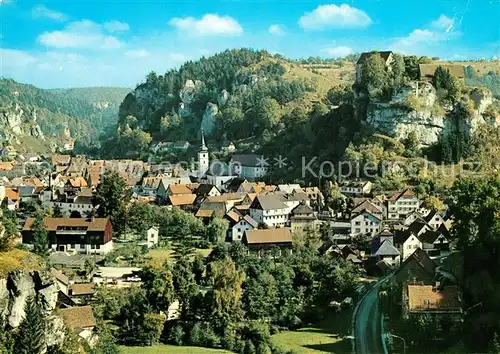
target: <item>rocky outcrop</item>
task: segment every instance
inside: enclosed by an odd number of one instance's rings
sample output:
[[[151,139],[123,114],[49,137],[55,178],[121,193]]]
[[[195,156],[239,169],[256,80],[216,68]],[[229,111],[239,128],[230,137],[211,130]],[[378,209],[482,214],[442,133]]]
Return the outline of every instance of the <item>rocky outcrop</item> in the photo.
[[[18,136],[29,135],[39,139],[44,139],[44,135],[40,127],[37,122],[37,114],[36,109],[24,109],[16,102],[12,105],[4,107],[0,110],[0,127],[5,134],[7,139],[16,141]]]
[[[48,346],[57,345],[63,342],[65,334],[65,328],[62,318],[56,315],[54,311],[56,308],[58,297],[58,287],[54,279],[49,273],[36,271],[29,273],[22,270],[16,270],[8,274],[7,279],[0,279],[0,328],[6,327],[12,329],[19,327],[25,315],[24,309],[27,299],[31,296],[35,296],[40,302],[42,314],[46,322],[46,338]]]
[[[201,130],[203,130],[207,136],[210,136],[215,126],[215,117],[218,113],[218,107],[215,103],[208,102],[205,109],[202,119],[201,126]]]
[[[424,82],[411,82],[398,90],[393,96],[389,102],[369,102],[367,110],[367,123],[380,132],[400,140],[407,138],[410,133],[415,133],[422,146],[428,146],[437,142],[440,135],[448,134],[456,130],[457,126],[450,117],[457,108],[457,106],[438,104],[436,92],[431,84]],[[487,108],[494,100],[490,90],[486,89],[474,89],[469,97],[474,102],[474,111],[470,118],[460,122],[458,129],[468,135],[472,134],[482,124],[490,124],[492,120],[482,116]],[[408,98],[411,94],[417,102],[418,109],[411,108],[408,104]]]
[[[195,81],[191,80],[186,80],[185,84],[183,86],[180,90],[179,93],[179,97],[182,102],[186,105],[190,105],[194,99],[196,95],[205,85],[202,81],[196,80]]]
[[[229,99],[229,94],[226,89],[222,90],[218,98],[218,102],[217,102],[219,107],[221,107],[225,105]]]

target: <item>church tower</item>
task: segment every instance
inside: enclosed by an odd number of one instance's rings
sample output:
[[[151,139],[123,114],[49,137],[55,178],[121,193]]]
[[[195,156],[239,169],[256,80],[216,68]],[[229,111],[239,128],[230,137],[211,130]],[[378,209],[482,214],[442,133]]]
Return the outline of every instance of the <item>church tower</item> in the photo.
[[[201,147],[199,152],[198,153],[198,176],[199,178],[203,177],[208,170],[209,168],[209,156],[208,149],[205,143],[204,133],[202,129],[201,134]]]

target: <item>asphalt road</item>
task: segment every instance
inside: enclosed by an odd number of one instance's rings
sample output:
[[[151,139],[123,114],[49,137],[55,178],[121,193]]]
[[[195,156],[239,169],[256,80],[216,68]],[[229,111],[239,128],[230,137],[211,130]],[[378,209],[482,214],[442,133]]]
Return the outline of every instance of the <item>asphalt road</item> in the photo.
[[[377,282],[369,291],[360,303],[355,317],[354,330],[355,350],[357,354],[367,354],[384,353],[381,338],[381,312],[379,306],[379,289],[382,282]]]

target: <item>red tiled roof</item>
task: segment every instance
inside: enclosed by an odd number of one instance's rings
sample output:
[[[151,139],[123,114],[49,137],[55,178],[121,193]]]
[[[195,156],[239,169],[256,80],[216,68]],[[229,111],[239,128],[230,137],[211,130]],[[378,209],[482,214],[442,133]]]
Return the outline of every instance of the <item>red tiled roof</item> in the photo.
[[[109,218],[96,218],[92,219],[86,218],[52,218],[46,217],[44,221],[45,228],[49,231],[56,231],[58,227],[86,227],[90,231],[104,231],[109,220]],[[25,223],[23,230],[30,230],[35,218],[28,218]]]
[[[170,204],[175,206],[186,205],[192,205],[196,199],[196,195],[194,194],[181,194],[177,195],[172,195],[168,197]]]
[[[449,309],[458,309],[460,306],[457,286],[445,286],[441,291],[430,285],[408,285],[408,305],[410,311],[442,310]]]
[[[292,236],[290,228],[271,228],[267,229],[258,229],[250,230],[245,232],[245,236],[247,244],[260,244],[267,243],[267,244],[292,242]]]

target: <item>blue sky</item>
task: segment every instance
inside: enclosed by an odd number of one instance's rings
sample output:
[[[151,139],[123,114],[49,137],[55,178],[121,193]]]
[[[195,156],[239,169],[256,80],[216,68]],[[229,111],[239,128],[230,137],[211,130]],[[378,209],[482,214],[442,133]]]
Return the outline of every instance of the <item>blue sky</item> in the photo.
[[[231,0],[223,1],[192,0],[178,1],[150,0],[146,1],[130,0],[54,0],[50,1],[0,0],[0,75],[44,88],[98,86],[121,86],[134,87],[151,69],[160,73],[179,66],[186,60],[209,55],[228,48],[249,47],[263,49],[294,58],[314,56],[333,57],[370,50],[392,50],[408,54],[438,56],[445,59],[458,60],[498,57],[500,53],[500,0],[425,0],[315,1]]]

